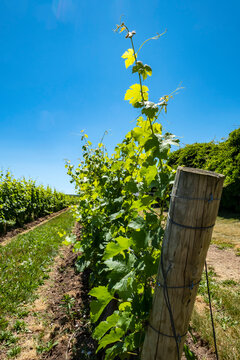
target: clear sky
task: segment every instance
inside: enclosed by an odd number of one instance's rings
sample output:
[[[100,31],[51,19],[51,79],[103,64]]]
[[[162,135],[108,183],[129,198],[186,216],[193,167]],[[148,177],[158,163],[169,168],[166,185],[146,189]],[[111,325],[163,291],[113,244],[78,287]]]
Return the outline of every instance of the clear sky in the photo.
[[[41,183],[69,193],[74,192],[64,169],[64,158],[76,163],[81,156],[80,130],[85,129],[91,141],[97,143],[106,129],[109,133],[105,140],[109,153],[133,125],[133,121],[138,114],[123,98],[128,87],[138,81],[130,69],[126,70],[121,56],[130,46],[130,41],[112,31],[122,14],[130,29],[136,31],[135,42],[137,48],[147,38],[167,29],[167,34],[158,40],[147,43],[138,57],[153,68],[153,74],[146,84],[150,90],[150,100],[157,101],[160,97],[173,91],[181,82],[184,89],[169,103],[168,116],[160,119],[165,129],[180,137],[182,144],[214,140],[218,141],[240,125],[240,1],[206,0],[101,0],[0,0],[0,11],[0,168],[9,169],[18,177],[23,176],[30,177]]]

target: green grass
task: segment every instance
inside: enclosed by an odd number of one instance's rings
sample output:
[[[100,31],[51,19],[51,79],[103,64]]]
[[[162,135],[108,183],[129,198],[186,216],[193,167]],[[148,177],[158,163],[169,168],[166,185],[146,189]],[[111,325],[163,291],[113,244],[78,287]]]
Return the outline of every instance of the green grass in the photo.
[[[0,308],[1,317],[9,313],[17,314],[20,306],[34,298],[34,291],[43,283],[44,279],[48,278],[49,265],[57,254],[59,246],[63,240],[58,234],[59,231],[66,231],[67,235],[70,232],[74,222],[71,212],[66,212],[44,224],[25,234],[20,235],[12,239],[10,243],[5,246],[0,248]]]
[[[216,330],[218,350],[220,359],[225,360],[240,360],[240,285],[236,282],[232,280],[217,281],[214,271],[210,270],[209,275],[211,296],[213,308],[214,321]],[[196,331],[201,335],[201,337],[208,341],[212,348],[214,348],[211,321],[208,306],[202,311],[198,311],[198,307],[195,307],[191,320],[191,324]],[[205,275],[204,273],[199,288],[199,293],[202,297],[204,302],[208,304],[207,288]]]
[[[234,248],[234,245],[233,244],[225,243],[218,243],[217,246],[218,249],[221,250],[232,248]]]

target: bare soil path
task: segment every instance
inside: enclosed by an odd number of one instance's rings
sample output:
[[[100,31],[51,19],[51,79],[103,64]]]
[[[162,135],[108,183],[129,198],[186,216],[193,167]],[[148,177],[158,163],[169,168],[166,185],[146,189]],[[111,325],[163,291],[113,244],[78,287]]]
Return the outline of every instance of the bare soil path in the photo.
[[[218,219],[214,228],[212,239],[212,244],[209,249],[207,256],[207,263],[213,268],[217,275],[220,280],[234,280],[238,282],[240,279],[240,256],[237,256],[240,250],[240,220],[236,219],[230,219],[218,218]]]
[[[207,264],[212,268],[213,268],[216,273],[219,280],[233,280],[237,282],[240,280],[240,257],[235,255],[237,254],[231,249],[219,249],[218,246],[214,244],[210,246],[207,256]]]

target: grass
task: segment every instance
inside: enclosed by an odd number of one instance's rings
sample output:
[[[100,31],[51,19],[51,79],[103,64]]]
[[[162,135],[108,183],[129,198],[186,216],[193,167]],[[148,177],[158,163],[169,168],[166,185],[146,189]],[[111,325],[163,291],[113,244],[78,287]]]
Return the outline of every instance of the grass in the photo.
[[[0,313],[2,314],[10,312],[14,313],[18,310],[18,306],[30,300],[38,286],[42,284],[44,279],[48,278],[49,265],[57,253],[58,248],[62,241],[58,234],[59,230],[64,230],[69,233],[73,225],[72,215],[68,211],[27,233],[16,237],[7,245],[0,249]]]
[[[239,243],[240,235],[240,222],[239,217],[233,217],[229,216],[228,218],[220,217],[217,218],[216,224],[214,228],[212,240],[212,244],[216,244],[218,248],[224,250],[224,249],[233,248],[237,256],[240,250],[240,241]]]
[[[219,358],[223,360],[240,360],[240,284],[233,280],[218,281],[213,270],[209,270],[210,287],[216,333]],[[191,321],[191,325],[201,336],[204,339],[209,343],[212,349],[214,349],[211,321],[209,312],[206,279],[204,273],[199,288],[199,298],[194,309]],[[201,306],[205,304],[207,306]]]
[[[64,231],[69,234],[74,224],[74,220],[71,213],[68,211],[26,233],[13,238],[10,243],[5,246],[0,247],[0,322],[0,354],[2,349],[6,354],[6,358],[14,358],[20,353],[21,349],[18,345],[18,333],[27,331],[27,325],[22,319],[29,314],[24,306],[36,298],[36,294],[35,290],[49,277],[49,267],[57,253],[63,239],[57,233]]]

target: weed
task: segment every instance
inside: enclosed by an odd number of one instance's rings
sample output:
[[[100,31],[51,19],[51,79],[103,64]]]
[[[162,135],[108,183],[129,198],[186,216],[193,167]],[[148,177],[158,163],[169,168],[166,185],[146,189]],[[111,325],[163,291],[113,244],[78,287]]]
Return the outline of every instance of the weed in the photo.
[[[218,243],[217,246],[218,249],[222,250],[230,248],[232,248],[235,246],[233,244],[227,243]]]
[[[0,343],[4,343],[5,346],[9,346],[16,343],[18,339],[18,338],[13,335],[11,331],[5,330],[1,331],[0,332]]]
[[[17,332],[27,331],[26,330],[26,328],[27,326],[25,322],[20,320],[16,320],[15,325],[14,323],[13,329]]]
[[[16,346],[14,347],[9,350],[8,350],[7,354],[8,358],[12,358],[18,356],[16,355],[20,354],[21,350],[21,347],[20,346]]]
[[[2,330],[6,329],[8,325],[8,321],[4,318],[1,317],[0,320],[0,330]]]
[[[186,357],[187,360],[197,360],[197,357],[195,355],[189,348],[185,343],[184,346],[184,353]]]
[[[236,286],[237,284],[237,282],[232,279],[228,279],[230,280],[226,280],[222,281],[222,285],[227,286],[232,286],[230,285]]]
[[[70,296],[69,294],[65,294],[61,300],[61,304],[60,306],[65,309],[66,314],[68,318],[69,318],[71,322],[74,322],[75,317],[76,313],[73,310],[73,308],[75,304],[75,298]]]
[[[17,317],[21,319],[27,316],[28,316],[29,312],[29,310],[23,309],[21,311],[20,309],[17,313]]]
[[[48,342],[44,344],[45,343],[42,343],[36,347],[37,354],[47,353],[48,352],[54,347],[58,344],[58,341],[55,341],[55,342],[52,340],[48,341]]]
[[[66,270],[66,267],[62,266],[61,267],[60,266],[58,270],[61,274],[62,273]]]

